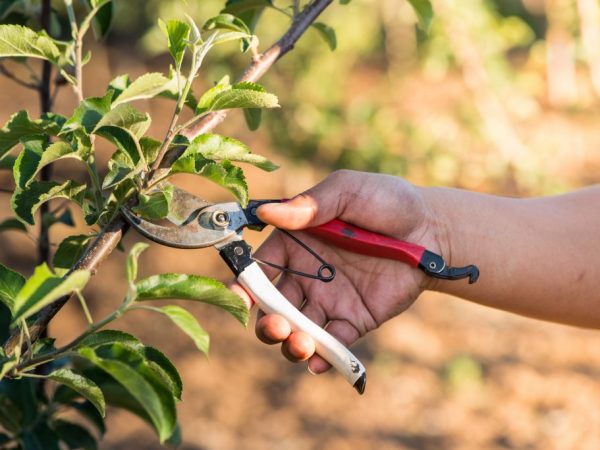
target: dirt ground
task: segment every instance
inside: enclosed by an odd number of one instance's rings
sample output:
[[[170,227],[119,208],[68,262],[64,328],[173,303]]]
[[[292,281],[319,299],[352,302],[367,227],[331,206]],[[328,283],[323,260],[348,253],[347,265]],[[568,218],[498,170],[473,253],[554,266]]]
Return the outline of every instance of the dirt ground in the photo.
[[[140,312],[121,319],[116,326],[135,334],[149,344],[158,347],[175,360],[184,381],[184,398],[178,409],[185,450],[371,450],[490,450],[494,449],[591,450],[600,449],[600,333],[544,323],[496,311],[434,293],[424,295],[409,311],[388,323],[353,348],[368,368],[368,387],[361,398],[335,372],[313,377],[302,364],[292,365],[280,357],[278,349],[265,346],[256,340],[251,326],[246,330],[226,314],[202,305],[187,305],[212,336],[210,358],[201,355],[189,340],[161,317]],[[270,151],[264,134],[243,135],[256,151],[272,156],[283,168],[268,176],[251,169],[247,170],[252,198],[288,197],[318,181],[325,173],[306,164],[292,164]],[[226,280],[229,272],[212,249],[192,251],[162,248],[155,245],[140,258],[142,275],[175,271],[202,274]],[[108,409],[108,432],[100,447],[105,450],[161,449],[149,427],[128,413]],[[87,292],[94,317],[101,317],[116,306],[126,291],[124,276],[124,254],[116,252],[93,279]],[[29,271],[34,259],[34,244],[22,235],[12,233],[1,236],[0,260],[18,269]],[[13,111],[28,105],[36,107],[28,93],[0,78],[0,123]],[[139,74],[142,69],[120,54],[95,67],[98,83],[90,88],[90,94],[100,94],[111,72]],[[70,305],[58,315],[50,330],[63,342],[83,328],[83,317],[75,303]],[[592,145],[580,153],[573,166],[588,168],[578,172],[582,182],[599,181],[593,170]],[[190,177],[179,178],[178,185],[216,199],[224,195]],[[553,122],[599,143],[600,137],[586,125],[568,122],[559,117]],[[166,103],[147,105],[156,116],[154,132],[159,135],[168,117],[159,115]],[[221,130],[234,136],[242,135],[241,117],[235,117]],[[1,196],[0,219],[9,216],[8,195]],[[59,100],[57,111],[68,111],[72,100]],[[52,233],[55,241],[71,231],[57,227]],[[249,240],[257,245],[266,234],[248,233]],[[131,232],[124,241],[127,248],[140,239]],[[65,176],[74,166],[63,164],[57,170]],[[548,132],[536,127],[532,134]]]

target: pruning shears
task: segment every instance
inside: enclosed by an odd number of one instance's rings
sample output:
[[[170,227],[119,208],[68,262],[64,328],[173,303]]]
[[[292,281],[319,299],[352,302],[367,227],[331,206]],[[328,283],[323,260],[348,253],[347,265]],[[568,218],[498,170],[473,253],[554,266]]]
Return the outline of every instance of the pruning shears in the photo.
[[[164,225],[151,222],[137,215],[126,207],[122,208],[123,215],[133,228],[152,241],[171,247],[186,249],[214,246],[241,284],[263,312],[280,314],[289,321],[293,330],[306,332],[315,340],[317,353],[335,367],[361,395],[366,388],[366,370],[362,363],[339,341],[305,316],[282,295],[261,269],[259,262],[274,266],[282,270],[328,282],[335,278],[335,268],[326,262],[293,235],[286,233],[306,249],[322,263],[317,275],[311,275],[257,260],[253,257],[252,248],[243,240],[243,232],[245,228],[261,231],[268,225],[257,217],[257,208],[262,204],[279,202],[283,200],[251,200],[245,208],[236,202],[220,203],[210,203],[175,186],[169,214],[167,219],[173,226]],[[475,265],[458,268],[448,267],[442,257],[421,246],[365,230],[337,219],[319,226],[303,230],[334,245],[356,253],[401,261],[422,270],[429,276],[450,280],[468,278],[469,283],[475,283],[480,272]]]

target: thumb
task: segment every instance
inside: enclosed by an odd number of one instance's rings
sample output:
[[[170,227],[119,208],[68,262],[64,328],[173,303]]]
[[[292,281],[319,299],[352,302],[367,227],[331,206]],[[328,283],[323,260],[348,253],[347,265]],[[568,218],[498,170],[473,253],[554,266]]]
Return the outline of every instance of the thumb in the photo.
[[[339,186],[334,185],[326,180],[301,194],[288,201],[281,203],[272,203],[261,205],[257,210],[257,214],[260,220],[276,227],[289,230],[299,230],[323,224],[335,218],[339,215],[340,203],[341,196]]]

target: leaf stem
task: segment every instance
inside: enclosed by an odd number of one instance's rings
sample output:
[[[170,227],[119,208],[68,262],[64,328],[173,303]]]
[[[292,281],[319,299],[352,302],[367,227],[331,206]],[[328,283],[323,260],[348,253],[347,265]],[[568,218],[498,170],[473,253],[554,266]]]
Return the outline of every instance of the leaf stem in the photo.
[[[116,310],[98,322],[90,324],[83,333],[69,343],[59,348],[52,352],[47,353],[38,357],[31,358],[15,366],[14,372],[18,373],[29,370],[39,365],[49,362],[65,355],[86,337],[100,329],[120,317],[126,312],[127,304],[124,303]]]
[[[93,320],[90,312],[85,299],[82,294],[78,289],[75,293],[78,298],[85,316],[88,323],[88,325],[93,325]]]

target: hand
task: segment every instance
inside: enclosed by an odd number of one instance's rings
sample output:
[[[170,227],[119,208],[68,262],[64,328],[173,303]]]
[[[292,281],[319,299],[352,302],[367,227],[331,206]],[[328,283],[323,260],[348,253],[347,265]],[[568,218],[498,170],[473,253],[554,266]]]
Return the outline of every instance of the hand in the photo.
[[[303,232],[295,232],[297,236],[337,269],[335,281],[327,283],[284,273],[277,283],[278,289],[310,319],[348,346],[367,333],[408,308],[432,280],[420,271],[400,262],[355,254],[329,245]],[[369,230],[422,245],[435,252],[442,254],[441,238],[444,233],[429,206],[422,191],[397,177],[349,171],[340,171],[332,174],[319,184],[285,203],[263,205],[258,210],[258,216],[265,222],[285,230],[300,230],[325,223],[335,218]],[[291,332],[290,326],[283,317],[276,315],[265,315],[260,311],[256,326],[256,333],[260,340],[269,344],[283,342],[282,353],[291,361],[309,360],[309,370],[314,373],[324,372],[331,366],[315,353],[315,345],[311,338],[303,332]],[[317,264],[312,256],[277,229],[255,253],[257,258],[302,271],[312,272]],[[269,278],[274,279],[280,272],[264,265],[263,267]],[[233,288],[250,302],[248,295],[237,285]]]

